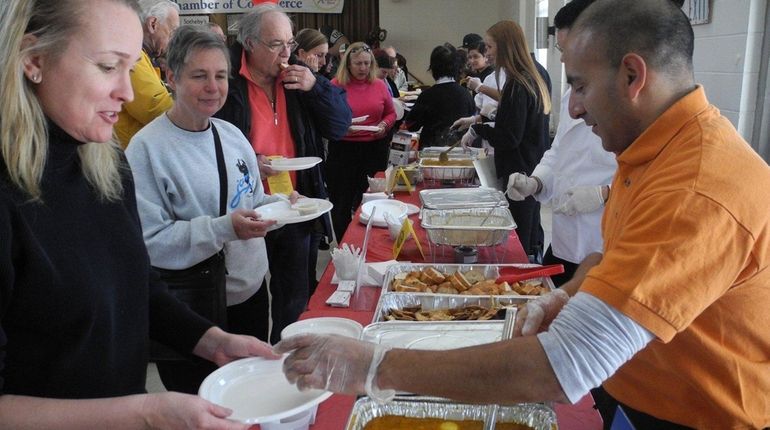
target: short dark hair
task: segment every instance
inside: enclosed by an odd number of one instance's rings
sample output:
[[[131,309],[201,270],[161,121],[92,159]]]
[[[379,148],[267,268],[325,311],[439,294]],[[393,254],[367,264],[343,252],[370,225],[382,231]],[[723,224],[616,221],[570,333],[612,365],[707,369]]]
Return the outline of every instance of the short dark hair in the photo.
[[[484,55],[486,51],[486,45],[483,41],[479,41],[477,42],[472,44],[468,46],[467,47],[467,51],[475,50],[479,52],[480,54]]]
[[[451,77],[457,79],[459,75],[461,65],[457,50],[454,46],[448,43],[445,43],[434,48],[431,54],[429,70],[430,70],[434,79],[438,79],[442,77]]]
[[[673,74],[680,73],[688,73],[692,75],[692,60],[694,48],[694,34],[688,18],[671,0],[598,0],[580,14],[571,31],[584,31],[591,34],[601,50],[604,44],[605,56],[611,67],[618,67],[622,59],[627,53],[634,52],[642,56],[651,68]]]
[[[390,69],[393,68],[396,60],[394,57],[390,57],[387,52],[382,49],[377,48],[373,52],[374,58],[377,65],[380,68]]]
[[[574,23],[582,12],[596,0],[572,0],[560,9],[554,17],[554,26],[557,30],[559,29],[570,28]]]

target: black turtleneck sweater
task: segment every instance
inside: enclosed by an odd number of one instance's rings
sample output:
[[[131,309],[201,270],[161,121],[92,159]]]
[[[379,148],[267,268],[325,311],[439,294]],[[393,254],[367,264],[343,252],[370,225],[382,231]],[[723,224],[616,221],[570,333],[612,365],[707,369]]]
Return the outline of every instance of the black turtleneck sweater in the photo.
[[[42,202],[33,202],[9,181],[4,163],[0,163],[0,393],[62,398],[110,397],[144,392],[149,336],[183,351],[190,351],[210,325],[168,294],[164,285],[151,270],[140,227],[131,175],[126,164],[123,174],[124,198],[116,202],[102,202],[82,174],[77,148],[80,143],[51,123],[48,155],[42,182]]]

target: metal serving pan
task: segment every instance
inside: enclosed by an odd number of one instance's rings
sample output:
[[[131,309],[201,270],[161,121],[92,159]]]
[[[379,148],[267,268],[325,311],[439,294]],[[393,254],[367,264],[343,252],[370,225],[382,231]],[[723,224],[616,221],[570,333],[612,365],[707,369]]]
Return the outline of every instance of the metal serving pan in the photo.
[[[425,189],[420,191],[419,195],[422,206],[426,209],[449,209],[474,208],[508,207],[508,203],[501,191],[488,188],[452,188],[448,189]]]
[[[420,418],[434,418],[457,421],[479,421],[486,425],[492,426],[498,423],[516,423],[526,425],[536,430],[557,430],[558,426],[554,410],[546,405],[538,403],[527,403],[507,406],[487,405],[472,405],[452,402],[437,398],[418,396],[414,397],[398,396],[388,403],[380,404],[367,397],[360,398],[354,405],[345,430],[363,430],[369,422],[378,417],[389,415]]]
[[[495,246],[501,244],[511,231],[517,227],[508,208],[502,207],[494,207],[490,208],[470,208],[441,210],[437,209],[423,209],[421,224],[431,242],[438,245],[463,246]]]
[[[500,275],[502,269],[509,268],[532,268],[541,266],[530,264],[438,264],[416,263],[397,263],[389,266],[384,276],[382,285],[383,293],[388,292],[393,292],[392,283],[400,274],[417,271],[421,271],[429,267],[431,267],[445,274],[450,274],[459,271],[466,275],[468,271],[481,272],[485,279],[497,279]],[[553,290],[555,287],[550,277],[535,277],[531,280],[541,281],[546,288]],[[507,297],[532,299],[538,296],[516,295],[490,296],[486,295],[480,297]],[[425,295],[456,297],[463,297],[456,295],[430,294],[425,292]],[[396,294],[413,294],[397,292]]]
[[[361,340],[397,348],[432,350],[447,350],[497,342],[501,340],[504,320],[497,321],[482,321],[471,324],[460,321],[426,322],[413,322],[409,321],[395,322],[380,322],[371,324],[365,327],[362,333]]]
[[[409,307],[419,306],[426,311],[445,309],[457,309],[469,306],[478,306],[486,308],[503,308],[509,306],[520,306],[532,299],[532,296],[481,296],[459,295],[427,294],[412,294],[385,292],[380,297],[373,318],[372,322],[393,322],[400,323],[404,321],[389,321],[385,319],[391,309],[402,310]],[[459,322],[472,323],[484,322],[490,320],[454,320]],[[441,321],[429,321],[433,322],[443,322]]]

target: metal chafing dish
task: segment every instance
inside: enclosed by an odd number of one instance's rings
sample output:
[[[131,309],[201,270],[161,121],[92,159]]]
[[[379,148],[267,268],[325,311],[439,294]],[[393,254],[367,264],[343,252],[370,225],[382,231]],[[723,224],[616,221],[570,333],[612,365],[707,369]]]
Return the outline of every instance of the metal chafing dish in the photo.
[[[477,306],[490,309],[502,309],[508,306],[519,306],[532,299],[532,296],[484,296],[456,295],[405,293],[384,292],[380,297],[373,318],[372,323],[388,321],[385,318],[389,311],[394,309],[398,310],[418,306],[425,311],[444,309],[460,309],[470,306]],[[480,320],[465,320],[466,323],[478,323]],[[501,313],[495,320],[503,318],[505,314]],[[402,321],[394,321],[399,323]]]
[[[546,405],[538,403],[527,403],[507,406],[487,405],[472,405],[452,402],[436,398],[419,396],[415,397],[398,396],[388,403],[380,404],[367,397],[360,398],[354,405],[345,430],[363,430],[367,423],[378,417],[390,415],[419,418],[435,418],[456,421],[479,421],[490,428],[499,423],[516,423],[526,425],[536,430],[557,430],[558,426],[554,410]]]
[[[426,209],[448,209],[508,207],[508,203],[501,191],[495,189],[485,188],[454,188],[450,189],[429,189],[421,190],[419,195],[422,206]]]
[[[439,162],[440,149],[447,149],[442,147],[429,147],[420,152],[420,158],[419,163],[424,181],[439,181],[443,183],[452,183],[464,185],[469,185],[476,176],[476,170],[473,164],[473,160],[478,156],[473,152],[466,152],[461,149],[453,149],[448,154],[448,160],[445,164]]]
[[[421,225],[426,232],[428,239],[434,244],[439,245],[462,246],[495,246],[501,244],[508,236],[511,230],[515,229],[516,225],[508,208],[504,207],[488,207],[486,208],[439,209],[423,209]]]
[[[449,274],[459,271],[465,274],[470,271],[479,271],[483,273],[485,279],[497,279],[500,275],[500,271],[507,267],[522,268],[532,268],[539,267],[539,265],[529,264],[439,264],[415,263],[397,263],[389,266],[384,276],[382,288],[384,292],[393,292],[392,285],[395,278],[403,273],[418,271],[431,267],[445,274]],[[544,286],[552,290],[555,288],[552,280],[548,277],[535,277],[531,279],[542,282]],[[493,296],[496,297],[507,297],[533,299],[539,296],[512,295],[510,296]],[[439,294],[425,294],[436,296],[447,296]],[[448,295],[448,297],[464,297],[456,295]],[[395,293],[398,294],[412,294],[410,293]],[[479,297],[477,296],[463,296],[466,297]]]

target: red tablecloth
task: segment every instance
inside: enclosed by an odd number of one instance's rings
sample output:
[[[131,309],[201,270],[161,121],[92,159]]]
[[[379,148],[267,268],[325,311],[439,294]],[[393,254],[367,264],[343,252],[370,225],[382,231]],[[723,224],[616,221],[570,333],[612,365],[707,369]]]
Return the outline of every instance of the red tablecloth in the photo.
[[[351,307],[343,309],[330,307],[324,303],[337,287],[331,283],[335,267],[330,263],[322,275],[315,293],[311,298],[306,312],[301,315],[300,319],[320,317],[343,317],[357,321],[365,326],[371,322],[381,289],[377,287],[361,287],[356,298],[351,301]],[[593,408],[593,400],[589,394],[574,405],[554,405],[560,430],[590,430],[603,428],[601,418]],[[334,395],[319,406],[315,424],[311,426],[311,430],[339,430],[344,429],[355,400],[354,396]],[[426,257],[421,256],[413,240],[407,240],[397,260],[417,263],[432,262],[453,262],[454,255],[450,252],[431,254],[425,231],[420,226],[420,222],[416,215],[411,215],[415,229]],[[527,258],[514,230],[502,246],[496,247],[494,255],[491,249],[479,249],[479,258],[481,263],[490,262],[492,258],[499,263],[527,263]],[[372,227],[366,257],[366,262],[376,262],[392,260],[392,243],[387,229]],[[359,208],[340,243],[346,243],[360,247],[363,242],[366,227],[357,220],[361,212]],[[420,206],[419,196],[416,191],[411,194],[405,193],[396,193],[395,199]]]

